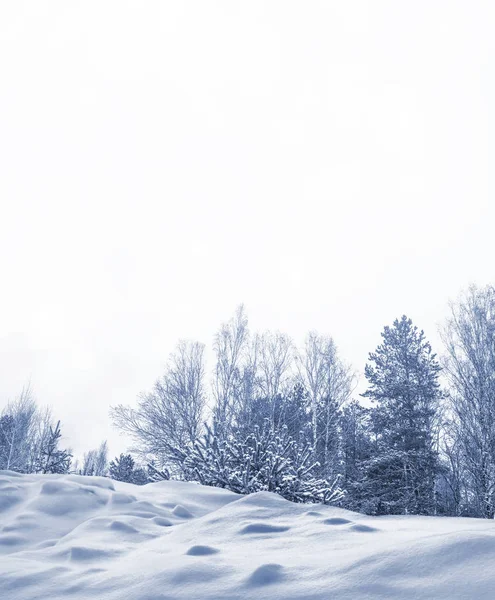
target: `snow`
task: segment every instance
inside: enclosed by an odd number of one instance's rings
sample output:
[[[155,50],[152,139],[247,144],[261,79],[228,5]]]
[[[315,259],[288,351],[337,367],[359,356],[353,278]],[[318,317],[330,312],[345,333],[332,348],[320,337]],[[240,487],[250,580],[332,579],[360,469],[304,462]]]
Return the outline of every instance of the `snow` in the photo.
[[[268,599],[304,599],[308,600],[397,598],[404,599],[493,599],[495,595],[495,522],[476,519],[420,517],[369,517],[329,506],[293,504],[267,492],[244,496],[191,483],[167,481],[138,486],[103,478],[68,475],[21,475],[0,470],[0,596],[9,600],[71,599],[78,600]]]

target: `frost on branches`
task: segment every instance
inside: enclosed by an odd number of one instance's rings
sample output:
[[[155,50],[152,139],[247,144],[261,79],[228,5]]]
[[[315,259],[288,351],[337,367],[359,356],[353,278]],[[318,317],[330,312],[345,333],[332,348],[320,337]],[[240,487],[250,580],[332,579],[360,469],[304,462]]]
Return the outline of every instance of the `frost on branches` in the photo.
[[[175,449],[177,457],[182,463],[186,479],[197,481],[204,485],[220,487],[239,493],[246,494],[262,491],[274,492],[293,502],[312,502],[335,503],[342,499],[344,495],[338,484],[338,478],[331,482],[314,476],[320,464],[314,461],[313,449],[307,444],[296,442],[288,433],[285,427],[275,432],[267,419],[262,427],[255,426],[253,432],[241,437],[230,435],[224,438],[218,432],[216,427],[208,428],[204,437],[185,450]]]

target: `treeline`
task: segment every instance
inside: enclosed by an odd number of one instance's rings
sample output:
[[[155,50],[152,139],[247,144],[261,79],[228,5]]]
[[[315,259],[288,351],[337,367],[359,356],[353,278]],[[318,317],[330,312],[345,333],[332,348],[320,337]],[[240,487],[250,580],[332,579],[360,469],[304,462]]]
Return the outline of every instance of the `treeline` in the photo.
[[[205,347],[197,342],[180,342],[165,371],[152,390],[139,398],[136,407],[117,406],[112,409],[113,423],[135,441],[134,453],[141,461],[153,463],[173,477],[223,487],[244,493],[261,490],[273,490],[292,500],[336,502],[342,506],[371,514],[461,515],[493,518],[495,501],[495,289],[491,286],[480,288],[472,286],[450,305],[450,315],[441,328],[442,354],[439,360],[422,332],[405,315],[383,329],[381,344],[371,353],[364,374],[368,386],[360,401],[353,397],[356,378],[351,368],[342,360],[331,337],[310,332],[301,350],[283,333],[251,334],[244,308],[240,307],[232,319],[220,327],[214,342],[215,366],[210,386],[205,365]]]
[[[207,385],[204,347],[201,343],[181,341],[170,358],[165,373],[150,392],[139,397],[137,408],[118,406],[111,411],[115,425],[135,440],[134,452],[145,462],[152,460],[173,477],[227,488],[244,494],[262,490],[274,491],[294,501],[338,501],[343,495],[340,484],[340,414],[352,391],[354,378],[351,368],[341,360],[332,339],[312,332],[308,335],[304,349],[300,354],[288,336],[280,333],[251,334],[244,308],[240,307],[230,321],[222,325],[215,338],[214,348],[216,359],[212,386]]]
[[[102,442],[100,446],[84,454],[82,461],[74,460],[70,448],[60,448],[62,437],[60,420],[55,422],[50,408],[41,408],[33,397],[30,387],[26,387],[17,399],[8,403],[0,415],[0,470],[8,470],[28,474],[77,474],[87,476],[108,476],[116,480],[142,485],[152,481],[168,478],[168,474],[161,472],[150,464],[145,468],[136,464],[131,454],[122,454],[109,462],[107,441]]]
[[[332,502],[351,509],[372,514],[412,514],[493,517],[495,510],[495,287],[471,287],[450,305],[450,315],[441,328],[442,350],[438,359],[422,332],[406,315],[384,328],[380,345],[370,354],[364,373],[367,386],[361,399],[355,397],[357,375],[340,356],[332,337],[309,333],[302,348],[298,348],[286,334],[269,332],[261,334],[250,332],[245,311],[241,306],[231,320],[221,326],[215,337],[213,374],[205,366],[205,345],[182,340],[171,355],[164,372],[151,391],[140,396],[135,407],[119,405],[110,410],[114,425],[134,440],[132,451],[109,462],[106,442],[85,454],[81,463],[73,461],[70,449],[60,449],[60,422],[56,423],[48,410],[39,410],[28,390],[5,408],[0,418],[0,469],[39,473],[73,473],[104,476],[139,484],[171,477],[230,489],[244,494],[268,489],[297,502]]]

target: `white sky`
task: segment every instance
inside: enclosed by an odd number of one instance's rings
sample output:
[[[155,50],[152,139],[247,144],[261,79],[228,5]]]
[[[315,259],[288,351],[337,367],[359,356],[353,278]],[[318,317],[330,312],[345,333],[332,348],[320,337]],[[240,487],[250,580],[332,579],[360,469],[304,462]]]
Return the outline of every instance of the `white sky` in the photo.
[[[333,335],[344,358],[362,372],[368,353],[379,343],[382,327],[406,312],[440,350],[436,328],[447,313],[447,302],[470,282],[494,282],[495,3],[488,1],[351,2],[263,1],[72,1],[6,0],[0,3],[0,407],[30,379],[38,401],[52,405],[68,442],[79,454],[108,437],[113,454],[125,449],[125,442],[111,429],[107,408],[116,403],[130,403],[161,374],[164,361],[180,337],[196,338],[210,345],[217,327],[244,301],[253,329],[282,329],[300,342],[309,328]]]

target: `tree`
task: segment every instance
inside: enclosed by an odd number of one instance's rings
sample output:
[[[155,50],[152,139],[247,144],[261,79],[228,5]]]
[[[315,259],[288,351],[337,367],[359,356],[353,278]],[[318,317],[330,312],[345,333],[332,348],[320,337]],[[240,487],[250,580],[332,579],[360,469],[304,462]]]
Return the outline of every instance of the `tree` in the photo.
[[[61,439],[60,422],[59,420],[54,428],[50,426],[50,434],[45,445],[42,449],[39,465],[37,471],[43,474],[51,473],[56,474],[64,474],[69,472],[72,455],[69,450],[63,449],[59,449],[58,445]]]
[[[375,445],[375,450],[367,465],[364,484],[365,495],[370,502],[376,503],[376,512],[427,514],[434,512],[435,502],[434,487],[438,466],[434,429],[436,412],[442,395],[438,379],[440,367],[430,345],[425,339],[423,331],[419,331],[405,315],[400,320],[395,320],[392,327],[385,327],[382,335],[383,341],[370,356],[364,372],[369,385],[363,396],[370,399],[374,405],[371,414]]]
[[[237,310],[233,318],[227,323],[222,324],[215,338],[214,349],[216,357],[215,373],[213,387],[213,392],[215,403],[213,417],[218,428],[222,428],[226,431],[235,425],[238,414],[245,410],[245,399],[252,397],[252,389],[254,384],[255,362],[250,365],[246,364],[248,356],[249,342],[248,320],[242,304]]]
[[[29,386],[22,390],[21,394],[16,400],[7,404],[0,419],[0,468],[21,472],[28,472],[33,445],[35,438],[35,427],[38,414],[38,410]]]
[[[130,454],[124,455],[122,452],[119,457],[117,457],[110,462],[109,470],[109,474],[111,478],[117,481],[127,482],[131,483],[135,464],[134,460]]]
[[[259,395],[269,398],[273,398],[280,394],[286,393],[290,388],[293,380],[292,373],[292,366],[294,351],[294,347],[290,337],[279,332],[267,332],[256,336],[259,357],[258,362],[258,377],[257,382],[259,389]]]
[[[148,483],[149,479],[144,469],[140,467],[135,467],[135,462],[131,455],[121,453],[120,456],[111,461],[109,468],[109,474],[111,479],[119,481],[141,485]]]
[[[42,461],[51,434],[52,418],[50,408],[40,408],[33,397],[30,386],[26,386],[16,399],[8,403],[0,416],[0,469],[5,469],[27,473],[37,472]]]
[[[319,465],[314,460],[314,454],[310,445],[298,443],[289,435],[286,428],[275,432],[268,418],[262,428],[255,426],[253,431],[245,437],[233,435],[226,438],[222,437],[223,433],[208,428],[204,438],[187,449],[177,449],[177,454],[183,462],[187,479],[198,481],[202,484],[224,488],[244,494],[262,491],[274,492],[293,502],[313,502],[334,503],[342,499],[343,494],[338,485],[338,478],[331,482],[318,478],[315,473]]]
[[[471,509],[469,499],[469,492],[467,484],[469,477],[466,470],[462,444],[458,424],[455,420],[448,420],[443,423],[443,428],[440,446],[440,468],[436,486],[437,510],[439,514],[458,516],[477,516]]]
[[[270,422],[273,429],[277,431],[285,427],[291,436],[298,440],[303,435],[304,440],[311,444],[312,440],[307,407],[308,403],[308,396],[304,387],[297,382],[291,390],[269,397],[261,396],[254,399],[239,416],[237,427],[231,433],[238,435],[248,435],[256,426],[263,427],[266,421]]]
[[[170,472],[166,469],[157,469],[155,466],[153,461],[147,464],[147,473],[148,481],[152,482],[165,481],[170,480]]]
[[[103,441],[97,449],[90,450],[84,454],[83,464],[80,473],[81,475],[92,476],[105,476],[108,469],[108,450],[107,441]]]
[[[346,497],[346,507],[352,510],[365,510],[362,494],[362,484],[365,468],[373,452],[373,443],[371,437],[371,423],[370,410],[354,400],[343,408],[341,420],[341,440],[343,467],[343,485],[347,492]]]
[[[37,472],[38,466],[42,460],[44,452],[49,442],[54,423],[51,409],[48,407],[41,408],[36,405],[36,408],[33,417],[31,431],[29,438],[29,458],[26,472]]]
[[[447,350],[444,364],[450,387],[450,414],[455,435],[451,449],[461,456],[462,462],[456,466],[457,471],[462,471],[467,495],[470,499],[471,508],[476,516],[492,518],[495,512],[495,307],[495,289],[492,285],[481,288],[472,285],[456,302],[451,304],[451,314],[441,334]],[[455,493],[460,497],[461,489]]]
[[[156,382],[152,392],[139,396],[137,408],[119,405],[111,409],[111,415],[113,422],[122,432],[130,434],[136,443],[135,451],[147,462],[154,459],[162,467],[168,467],[173,472],[177,471],[178,466],[172,449],[176,446],[184,446],[198,438],[201,434],[206,401],[204,382],[204,346],[196,342],[180,341],[175,352],[170,355],[164,375]]]
[[[11,468],[13,455],[15,447],[16,432],[15,431],[15,421],[13,416],[9,414],[5,414],[0,417],[0,469],[10,470]]]
[[[338,464],[339,444],[338,432],[341,408],[349,398],[352,391],[354,377],[349,367],[340,360],[335,343],[331,337],[318,335],[315,331],[309,333],[306,339],[305,348],[298,361],[300,383],[307,389],[311,422],[312,438],[312,444],[320,463],[323,475],[329,477],[339,472],[340,468]]]

